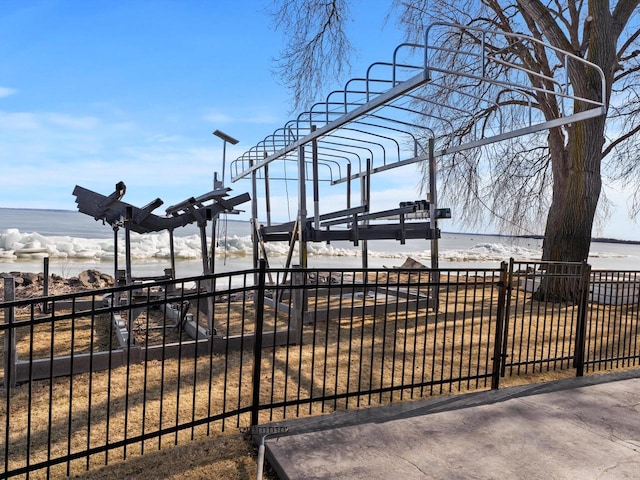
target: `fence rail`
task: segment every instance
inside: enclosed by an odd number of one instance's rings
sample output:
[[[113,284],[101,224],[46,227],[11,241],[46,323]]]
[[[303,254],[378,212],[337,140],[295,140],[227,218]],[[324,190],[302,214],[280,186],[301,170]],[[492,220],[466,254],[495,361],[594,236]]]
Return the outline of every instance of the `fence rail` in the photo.
[[[495,269],[401,270],[330,269],[297,271],[261,268],[226,274],[162,281],[56,296],[15,300],[15,286],[11,278],[4,279],[4,302],[0,304],[0,331],[3,362],[0,396],[0,478],[26,476],[40,469],[49,476],[69,475],[114,461],[243,426],[288,418],[334,412],[439,394],[498,388],[505,377],[520,377],[550,371],[587,372],[636,366],[640,360],[638,317],[640,285],[640,272],[591,271],[589,265],[510,261]]]

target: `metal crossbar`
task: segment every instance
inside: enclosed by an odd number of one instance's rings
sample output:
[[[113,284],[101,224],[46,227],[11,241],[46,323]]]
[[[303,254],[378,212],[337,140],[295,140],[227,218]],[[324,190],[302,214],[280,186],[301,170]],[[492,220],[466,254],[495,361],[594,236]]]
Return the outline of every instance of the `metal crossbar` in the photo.
[[[532,37],[514,33],[493,31],[488,29],[438,22],[427,27],[423,44],[405,43],[396,47],[391,62],[376,62],[370,66],[365,76],[349,80],[342,90],[332,92],[322,101],[316,103],[232,162],[232,180],[237,181],[275,161],[295,154],[299,148],[317,141],[321,164],[325,161],[322,155],[324,144],[339,145],[346,158],[356,154],[365,136],[380,135],[388,139],[380,142],[381,152],[371,152],[372,173],[424,160],[418,153],[422,139],[434,138],[437,144],[436,157],[563,125],[606,113],[603,101],[579,96],[572,89],[567,76],[557,78],[544,75],[490,49],[488,39],[496,40],[501,38],[506,50],[514,42],[549,51],[549,55],[557,56],[565,72],[570,63],[591,70],[601,78],[601,99],[606,98],[605,75],[599,67],[572,53],[563,51]],[[513,115],[502,115],[500,106],[494,104],[495,117],[489,120],[481,138],[472,134],[454,141],[456,126],[452,124],[447,113],[459,111],[455,99],[460,97],[475,98],[484,103],[488,95],[477,95],[483,89],[499,88],[505,94],[509,92],[529,109],[527,124],[506,124],[505,118],[513,119]],[[562,110],[558,119],[540,118],[533,113],[535,93],[556,97]],[[446,30],[457,32],[460,36],[475,35],[479,40],[467,48],[452,50],[438,40],[438,34]],[[393,162],[387,163],[387,150],[400,147],[395,137],[413,138]],[[433,60],[438,54],[461,59],[456,69],[442,66]],[[515,72],[511,78],[492,75],[492,64]],[[455,93],[449,103],[441,101],[436,92],[443,89]],[[554,89],[537,87],[529,82],[529,78],[538,78]],[[581,112],[570,110],[574,104],[584,107]],[[354,175],[359,176],[367,174],[361,166]],[[347,180],[343,177],[332,182],[339,183]],[[355,131],[349,129],[361,125]]]

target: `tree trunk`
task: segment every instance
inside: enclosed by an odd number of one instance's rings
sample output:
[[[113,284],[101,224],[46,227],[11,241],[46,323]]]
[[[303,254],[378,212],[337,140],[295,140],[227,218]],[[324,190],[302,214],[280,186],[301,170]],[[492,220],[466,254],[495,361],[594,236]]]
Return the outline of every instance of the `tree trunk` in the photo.
[[[542,260],[547,261],[580,262],[587,260],[590,247],[593,222],[601,190],[601,179],[600,170],[604,123],[602,119],[598,118],[573,124],[568,146],[554,159],[554,181],[553,194],[546,225]]]
[[[593,222],[601,190],[601,177],[600,173],[601,157],[599,153],[602,149],[604,121],[600,118],[576,123],[571,127],[570,138],[567,148],[553,149],[558,147],[554,135],[550,133],[549,143],[552,148],[554,181],[553,196],[547,219],[542,260],[550,262],[586,262],[589,254]],[[535,297],[540,300],[577,302],[579,299],[582,267],[578,266],[573,267],[551,263],[545,266],[547,275],[543,276]]]
[[[567,141],[564,147],[562,133],[557,129],[550,131],[549,140],[554,180],[552,201],[547,218],[542,260],[553,262],[586,262],[589,254],[593,222],[601,190],[601,166],[606,116],[602,116],[574,123],[567,130]],[[607,2],[589,1],[589,13],[593,20],[589,26],[590,40],[586,59],[602,67],[606,80],[604,100],[600,76],[591,71],[585,72],[569,66],[569,74],[574,91],[587,98],[609,101],[614,68],[616,64],[616,36],[611,34],[614,26]],[[536,294],[537,298],[552,300],[577,300],[576,282],[552,276],[543,279]],[[588,107],[576,104],[573,110],[577,112]]]

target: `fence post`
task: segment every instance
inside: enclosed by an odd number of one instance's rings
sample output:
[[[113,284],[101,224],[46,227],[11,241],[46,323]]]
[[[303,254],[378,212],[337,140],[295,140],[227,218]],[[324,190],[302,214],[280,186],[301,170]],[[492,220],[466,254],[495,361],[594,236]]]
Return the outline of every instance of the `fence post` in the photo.
[[[296,332],[295,342],[300,345],[302,341],[302,332],[305,321],[305,317],[308,310],[307,294],[305,282],[305,272],[301,271],[299,265],[294,265],[293,267],[298,270],[293,271],[291,275],[291,286],[292,306],[294,327]]]
[[[259,422],[261,366],[263,338],[264,322],[264,304],[266,269],[266,261],[263,259],[259,259],[259,268],[256,289],[254,294],[256,297],[254,301],[255,307],[255,329],[253,371],[253,394],[251,412],[251,425],[257,425]]]
[[[575,355],[574,362],[576,370],[576,376],[580,377],[584,375],[584,361],[586,346],[586,331],[587,315],[589,294],[591,271],[591,266],[583,261],[580,285],[580,292],[578,310],[578,318],[575,345]]]
[[[509,320],[509,313],[511,309],[512,295],[512,287],[514,284],[514,279],[515,261],[512,256],[509,261],[508,271],[505,290],[506,301],[504,307],[504,326],[502,336],[503,337],[502,350],[503,355],[501,367],[501,375],[503,378],[506,374],[506,362],[507,354],[509,329],[510,325]]]
[[[12,324],[14,323],[15,315],[15,307],[6,307],[4,313],[4,322],[10,326],[5,330],[4,341],[4,386],[7,391],[12,387],[16,387],[16,362],[17,358],[16,343],[16,339]],[[9,302],[15,301],[15,281],[14,277],[8,276],[4,276],[4,301]]]
[[[45,257],[43,261],[43,297],[49,297],[49,257]],[[42,308],[43,313],[47,314],[48,312],[49,303],[46,299],[43,303]]]
[[[496,316],[496,326],[495,330],[492,372],[492,378],[491,389],[498,389],[500,378],[502,371],[502,366],[504,358],[503,345],[504,326],[506,321],[506,313],[505,308],[506,300],[506,296],[509,290],[507,272],[507,263],[502,261],[501,266],[500,279],[498,283],[499,290],[498,295],[498,302]]]

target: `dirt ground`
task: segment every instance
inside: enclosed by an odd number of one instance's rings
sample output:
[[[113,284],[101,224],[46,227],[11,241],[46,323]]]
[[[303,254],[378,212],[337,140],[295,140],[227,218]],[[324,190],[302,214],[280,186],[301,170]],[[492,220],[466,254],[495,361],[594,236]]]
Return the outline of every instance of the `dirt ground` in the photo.
[[[255,449],[240,433],[229,433],[160,450],[151,451],[143,456],[133,457],[125,461],[93,469],[85,473],[77,475],[70,478],[92,480],[133,479],[179,479],[192,480],[201,479],[224,480],[242,480],[255,479],[257,467]],[[263,478],[268,479],[276,479],[267,472]]]

